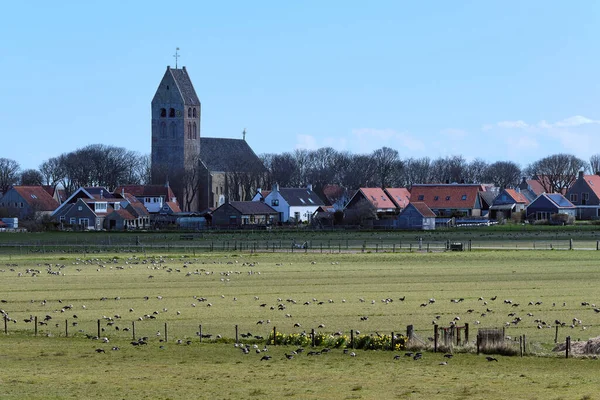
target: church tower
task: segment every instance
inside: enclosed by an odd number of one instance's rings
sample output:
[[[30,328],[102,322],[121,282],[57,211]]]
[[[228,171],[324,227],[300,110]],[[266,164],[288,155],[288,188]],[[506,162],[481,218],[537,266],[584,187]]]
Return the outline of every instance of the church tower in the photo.
[[[185,66],[173,69],[168,66],[151,103],[152,125],[151,123],[152,138],[151,150],[152,184],[165,184],[168,180],[180,203],[183,199],[186,172],[197,165],[200,151],[200,135],[201,105]]]

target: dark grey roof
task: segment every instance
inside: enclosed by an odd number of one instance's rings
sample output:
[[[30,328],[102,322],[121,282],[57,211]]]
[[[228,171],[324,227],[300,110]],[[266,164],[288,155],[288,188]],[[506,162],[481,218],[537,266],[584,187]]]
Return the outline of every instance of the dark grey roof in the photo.
[[[200,137],[200,157],[202,161],[210,171],[219,172],[232,172],[257,171],[262,172],[266,170],[261,161],[250,147],[245,140],[239,139],[217,138],[212,138]]]
[[[480,191],[480,193],[479,193],[481,197],[487,204],[491,206],[494,202],[499,193],[495,191]]]
[[[262,202],[254,201],[233,201],[229,204],[243,214],[249,215],[264,214],[278,214],[278,212],[266,204]]]
[[[199,106],[200,102],[198,97],[196,93],[190,78],[185,67],[182,69],[170,69],[174,79],[183,97],[185,105],[194,105]]]
[[[317,196],[315,192],[306,188],[280,188],[279,192],[286,201],[290,206],[320,206],[325,205],[321,199]]]

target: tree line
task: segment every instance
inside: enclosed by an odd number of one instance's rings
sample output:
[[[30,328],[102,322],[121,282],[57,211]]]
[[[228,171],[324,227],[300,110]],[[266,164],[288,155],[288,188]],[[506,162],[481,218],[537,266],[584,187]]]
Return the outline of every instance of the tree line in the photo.
[[[491,163],[478,159],[468,162],[462,155],[456,155],[431,159],[427,157],[401,159],[397,150],[385,146],[368,154],[354,154],[325,147],[315,150],[298,149],[292,152],[263,154],[259,156],[267,171],[242,171],[230,174],[231,200],[242,200],[236,187],[243,186],[243,193],[252,194],[259,187],[270,188],[273,183],[278,183],[282,187],[301,187],[310,183],[319,194],[326,184],[337,184],[350,189],[362,187],[409,187],[414,184],[443,183],[490,183],[500,188],[513,187],[519,183],[522,176],[532,177],[544,176],[540,182],[547,192],[558,192],[571,186],[580,170],[592,173],[600,172],[600,154],[593,155],[588,162],[569,154],[554,154],[536,161],[523,168],[517,163],[510,161],[497,161]],[[13,184],[62,186],[68,195],[81,186],[104,186],[112,190],[118,186],[128,184],[149,184],[151,180],[150,156],[118,147],[100,144],[93,144],[49,159],[41,163],[37,169],[21,169],[18,161],[0,157],[0,191],[5,192]],[[201,185],[195,168],[189,177],[182,177],[189,187],[188,192]]]

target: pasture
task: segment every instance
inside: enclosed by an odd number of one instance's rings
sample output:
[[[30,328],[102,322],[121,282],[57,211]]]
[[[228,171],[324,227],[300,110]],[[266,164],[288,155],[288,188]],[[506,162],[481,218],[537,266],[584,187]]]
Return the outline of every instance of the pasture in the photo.
[[[0,331],[0,395],[4,398],[191,398],[595,398],[597,359],[565,359],[553,353],[555,327],[560,321],[559,342],[569,335],[575,340],[600,336],[600,313],[593,310],[599,305],[600,262],[595,251],[477,251],[466,253],[273,253],[131,254],[70,255],[62,254],[0,256],[1,308],[8,314],[7,335]],[[470,324],[472,342],[478,327],[505,327],[507,336],[527,335],[529,357],[497,357],[499,362],[487,362],[483,355],[456,353],[450,360],[428,351],[417,362],[403,352],[355,350],[355,358],[338,348],[314,357],[306,355],[310,347],[290,360],[285,358],[296,346],[270,346],[267,353],[245,355],[233,345],[236,325],[240,334],[251,333],[251,338],[239,337],[241,343],[256,344],[262,350],[273,328],[285,334],[311,332],[348,335],[351,329],[365,335],[405,333],[407,325],[413,325],[418,339],[429,345],[434,323],[448,327],[452,320]],[[135,322],[135,337],[148,337],[146,346],[131,346]],[[101,325],[101,338],[95,339],[98,319]],[[31,321],[38,316],[37,338]],[[272,356],[270,361],[259,360],[265,354]],[[200,343],[199,326],[205,336]]]

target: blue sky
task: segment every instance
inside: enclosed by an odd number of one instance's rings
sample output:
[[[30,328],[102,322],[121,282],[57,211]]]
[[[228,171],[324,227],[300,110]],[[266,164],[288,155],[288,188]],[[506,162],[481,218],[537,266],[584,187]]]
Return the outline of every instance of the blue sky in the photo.
[[[600,2],[514,1],[403,2],[399,1],[206,2],[106,1],[31,1],[3,3],[0,30],[0,156],[18,160],[23,168],[35,168],[46,159],[92,143],[104,143],[150,153],[150,102],[167,65],[174,65],[174,47],[181,47],[179,65],[186,65],[202,104],[201,135],[208,137],[239,137],[246,127],[248,141],[256,153],[292,151],[297,148],[331,147],[363,154],[386,145],[398,150],[402,158],[461,154],[468,160],[478,157],[488,161],[511,160],[523,165],[561,151],[586,159],[600,151],[596,143],[600,126],[600,46]]]

